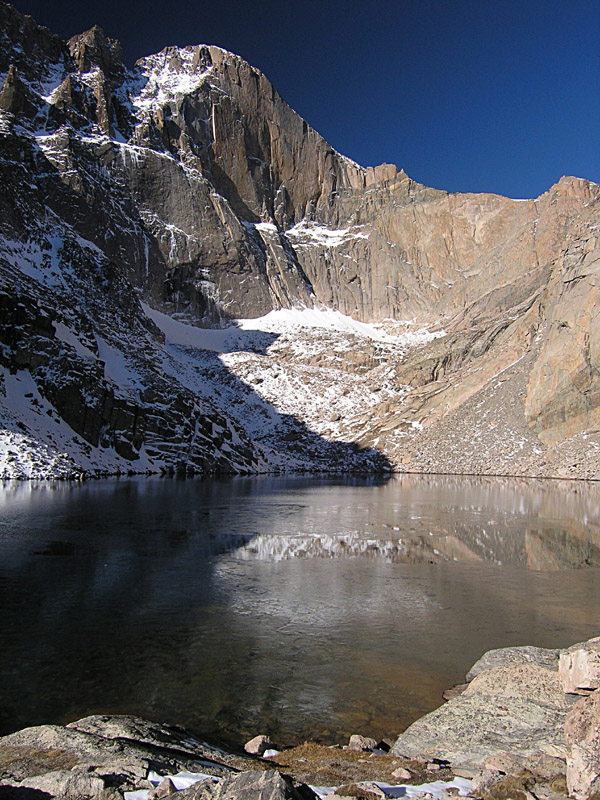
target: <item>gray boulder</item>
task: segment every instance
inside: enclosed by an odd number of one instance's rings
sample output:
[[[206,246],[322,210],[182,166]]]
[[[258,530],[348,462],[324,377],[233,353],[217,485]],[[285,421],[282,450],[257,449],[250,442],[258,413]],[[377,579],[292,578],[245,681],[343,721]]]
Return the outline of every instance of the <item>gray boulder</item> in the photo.
[[[558,669],[560,650],[556,649],[549,649],[530,646],[519,646],[495,649],[487,651],[471,668],[467,674],[466,679],[468,683],[484,671],[498,667],[508,666],[512,664],[533,663],[552,669]]]
[[[447,760],[452,766],[475,772],[489,756],[500,751],[518,756],[528,756],[539,752],[565,759],[566,751],[563,727],[569,709],[556,671],[534,663],[522,663],[487,670],[474,678],[463,694],[412,724],[397,740],[392,749],[393,755],[409,757],[417,756]]]
[[[177,800],[317,800],[317,796],[306,784],[295,784],[292,779],[275,771],[266,771],[262,772],[251,770],[227,776],[218,785],[208,781],[203,781],[177,793]]]
[[[567,784],[570,795],[578,800],[584,800],[600,793],[600,691],[595,691],[589,696],[581,699],[573,707],[567,718],[565,725],[565,736],[568,750],[567,761]]]
[[[35,789],[52,797],[68,800],[82,800],[82,798],[101,798],[105,792],[106,786],[104,780],[100,777],[91,773],[86,773],[79,771],[66,771],[62,770],[28,778],[20,783],[20,787],[24,788]]]
[[[374,750],[377,746],[377,742],[375,739],[357,734],[352,734],[349,739],[348,748],[352,750],[365,751]]]
[[[600,687],[600,637],[596,637],[585,642],[576,644],[561,653],[559,663],[559,674],[565,692],[579,694],[588,694]]]
[[[273,747],[273,743],[267,735],[257,735],[247,742],[244,746],[244,750],[248,753],[254,755],[262,756],[268,749]]]

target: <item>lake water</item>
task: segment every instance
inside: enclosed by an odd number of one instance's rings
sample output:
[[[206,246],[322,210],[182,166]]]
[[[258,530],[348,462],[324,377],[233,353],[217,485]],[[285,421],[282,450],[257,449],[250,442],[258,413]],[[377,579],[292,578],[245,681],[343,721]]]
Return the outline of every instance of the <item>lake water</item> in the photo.
[[[600,634],[600,484],[489,478],[405,476],[385,480],[341,480],[294,477],[215,480],[131,479],[84,483],[6,483],[0,491],[0,734],[33,724],[69,721],[91,713],[131,713],[187,726],[197,733],[233,744],[267,731],[282,743],[291,744],[309,737],[332,743],[353,732],[379,737],[395,735],[414,719],[441,704],[441,691],[462,680],[471,664],[488,648],[525,644],[560,647]]]

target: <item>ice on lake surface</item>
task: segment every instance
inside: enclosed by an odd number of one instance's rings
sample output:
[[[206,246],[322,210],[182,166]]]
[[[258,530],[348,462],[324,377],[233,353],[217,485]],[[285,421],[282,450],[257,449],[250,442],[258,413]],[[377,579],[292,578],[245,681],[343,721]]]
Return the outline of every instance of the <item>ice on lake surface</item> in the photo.
[[[600,484],[491,478],[404,476],[383,480],[288,477],[217,480],[131,479],[83,483],[6,483],[0,491],[0,635],[3,645],[0,666],[1,733],[32,724],[69,721],[90,713],[132,713],[187,726],[201,734],[237,743],[258,732],[268,732],[284,745],[311,737],[334,742],[355,731],[377,737],[393,736],[414,719],[440,704],[442,690],[459,681],[484,650],[511,645],[566,646],[600,633]]]

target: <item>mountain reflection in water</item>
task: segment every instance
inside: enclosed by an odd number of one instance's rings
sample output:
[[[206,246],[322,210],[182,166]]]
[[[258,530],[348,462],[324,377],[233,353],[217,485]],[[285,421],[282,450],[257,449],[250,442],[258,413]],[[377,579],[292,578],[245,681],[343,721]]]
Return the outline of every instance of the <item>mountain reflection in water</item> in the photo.
[[[411,475],[395,479],[394,484],[403,488],[400,502],[378,502],[376,497],[369,506],[352,506],[353,529],[347,505],[330,505],[327,510],[327,531],[319,530],[314,518],[300,531],[231,538],[228,543],[236,548],[240,558],[278,561],[293,558],[372,558],[391,563],[437,563],[442,561],[489,562],[498,565],[513,565],[541,571],[600,566],[600,505],[595,487],[564,481],[527,481],[523,479],[436,477]],[[383,499],[388,497],[387,487],[380,487]],[[465,483],[468,502],[464,501]]]
[[[488,648],[522,644],[562,647],[600,633],[600,485],[489,478],[404,476],[390,479],[255,478],[224,480],[118,480],[84,484],[6,484],[0,494],[0,639],[0,733],[43,722],[63,722],[91,713],[133,713],[188,726],[199,733],[238,742],[254,733],[268,731],[284,744],[315,736],[333,742],[352,732],[391,737],[412,720],[439,704],[443,689],[461,680],[472,663]]]
[[[600,554],[599,533],[583,529],[577,537],[562,528],[550,527],[537,529],[533,527],[518,537],[514,532],[508,536],[497,531],[463,529],[453,534],[434,533],[386,539],[369,538],[360,532],[335,535],[327,534],[313,534],[306,536],[259,535],[254,537],[237,537],[230,542],[238,542],[235,554],[241,558],[277,561],[296,558],[341,558],[358,557],[375,559],[390,563],[437,563],[442,561],[475,562],[487,561],[499,565],[514,564],[541,571],[600,566]]]

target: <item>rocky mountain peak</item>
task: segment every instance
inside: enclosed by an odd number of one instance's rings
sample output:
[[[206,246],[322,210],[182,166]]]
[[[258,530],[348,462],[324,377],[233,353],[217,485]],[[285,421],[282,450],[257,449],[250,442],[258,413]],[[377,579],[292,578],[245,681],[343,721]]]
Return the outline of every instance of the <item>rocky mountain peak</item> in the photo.
[[[66,43],[75,67],[81,74],[101,70],[103,74],[114,82],[122,82],[124,69],[122,58],[122,51],[120,43],[115,39],[109,39],[101,28],[95,24],[93,28],[79,35],[74,36]]]
[[[550,191],[554,191],[558,196],[565,197],[573,197],[584,203],[595,202],[600,196],[600,185],[591,181],[573,176],[562,176],[558,182],[552,187]]]
[[[29,79],[40,73],[50,64],[55,64],[61,59],[64,49],[64,44],[61,38],[46,28],[37,24],[32,17],[20,14],[16,9],[4,0],[0,0],[0,73],[6,73],[10,64],[14,64],[17,69]]]

